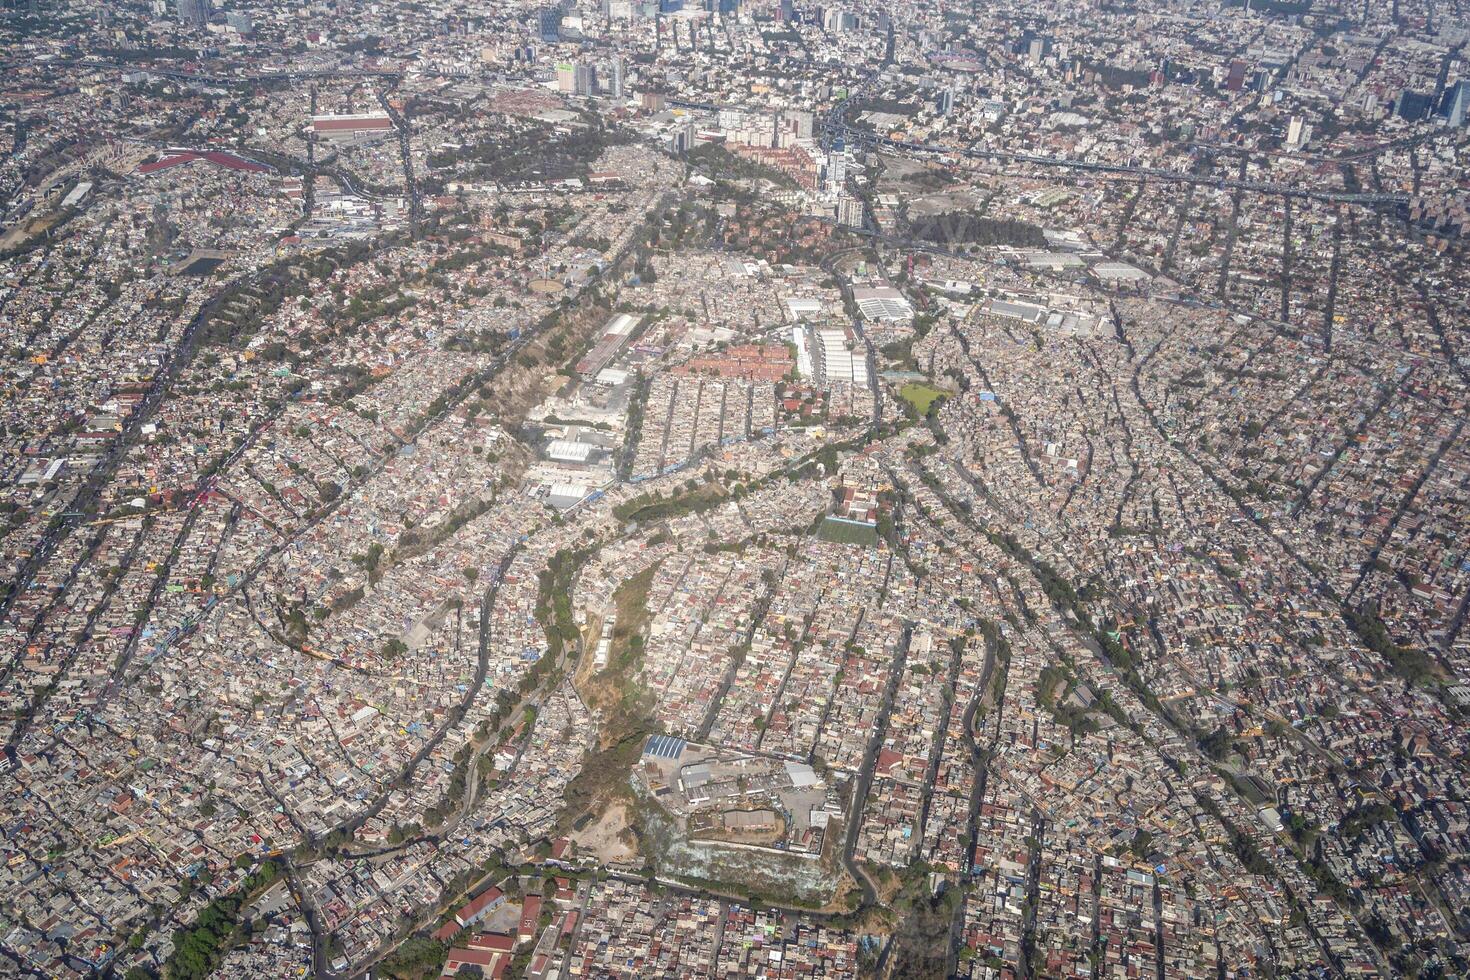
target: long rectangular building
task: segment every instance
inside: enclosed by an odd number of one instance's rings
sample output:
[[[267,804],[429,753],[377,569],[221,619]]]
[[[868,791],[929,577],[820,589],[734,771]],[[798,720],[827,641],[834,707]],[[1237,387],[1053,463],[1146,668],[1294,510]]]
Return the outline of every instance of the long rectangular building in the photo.
[[[385,112],[358,114],[325,114],[312,116],[311,128],[314,135],[320,138],[337,141],[347,141],[378,137],[392,132],[394,128],[391,119]]]

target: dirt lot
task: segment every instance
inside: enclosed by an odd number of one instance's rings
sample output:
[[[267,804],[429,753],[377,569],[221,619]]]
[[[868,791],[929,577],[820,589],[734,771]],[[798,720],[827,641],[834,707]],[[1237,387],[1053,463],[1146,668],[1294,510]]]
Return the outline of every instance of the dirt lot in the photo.
[[[629,817],[627,803],[615,802],[606,808],[599,819],[582,829],[573,833],[572,837],[579,849],[594,856],[603,863],[626,864],[637,864],[639,857],[635,837],[628,825]]]

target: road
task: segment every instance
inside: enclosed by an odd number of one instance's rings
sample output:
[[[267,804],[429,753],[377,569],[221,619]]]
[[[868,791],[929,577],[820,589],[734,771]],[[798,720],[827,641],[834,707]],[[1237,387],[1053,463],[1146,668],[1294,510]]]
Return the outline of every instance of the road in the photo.
[[[119,467],[140,435],[142,426],[152,420],[183,369],[190,361],[197,345],[199,332],[238,280],[232,280],[206,301],[187,325],[142,399],[125,422],[122,430],[99,461],[95,464],[69,506],[68,512],[55,518],[17,570],[0,601],[0,620],[8,615],[16,597],[31,584],[36,574],[50,559],[59,543],[90,517],[103,489],[110,484]]]
[[[465,696],[436,733],[405,765],[398,778],[388,784],[366,809],[332,829],[339,834],[345,833],[348,837],[384,807],[398,784],[411,777],[413,772],[461,719],[482,689],[488,669],[491,609],[503,575],[521,546],[517,545],[500,563],[482,599],[476,675]],[[327,948],[329,934],[321,927],[319,915],[302,891],[298,896],[313,934],[313,968],[315,976],[333,978],[344,975],[330,966]],[[474,391],[491,378],[539,333],[529,328],[468,385],[461,388],[463,392]],[[523,698],[486,744],[496,744],[500,735],[512,729],[523,720],[528,709],[539,707],[547,691],[538,690]],[[473,757],[469,766],[475,789],[467,781],[465,801],[452,824],[433,834],[426,834],[413,840],[440,840],[455,827],[471,807],[478,791],[477,768]],[[642,239],[636,234],[611,263],[612,270],[618,268],[631,252],[632,243]],[[351,855],[355,857],[376,857],[400,849],[407,844]],[[556,670],[548,671],[549,677],[563,672],[572,650],[564,648]],[[424,427],[453,410],[459,399],[451,399],[443,413],[423,422]],[[669,198],[665,195],[652,210],[659,214]],[[360,964],[351,973],[355,975],[365,968]],[[345,492],[336,499],[344,499],[349,495]],[[257,562],[256,569],[262,566],[263,560]]]
[[[410,232],[413,239],[418,240],[422,216],[422,194],[414,174],[410,141],[410,128],[407,120],[389,100],[385,89],[380,89],[377,93],[379,104],[389,116],[397,132],[406,193],[409,197],[410,211]]]
[[[1121,164],[1111,164],[1065,157],[987,149],[955,147],[891,139],[832,120],[830,115],[824,123],[823,140],[825,146],[839,136],[847,144],[894,151],[946,157],[957,157],[1001,163],[1029,165],[1088,172],[1120,174],[1156,181],[1193,184],[1260,193],[1364,205],[1407,205],[1410,195],[1399,193],[1353,193],[1301,188],[1293,185],[1218,176],[1214,177],[1160,168]]]
[[[903,673],[912,633],[912,624],[906,622],[903,627],[900,643],[890,670],[882,701],[862,763],[855,781],[848,812],[842,851],[843,863],[863,890],[862,909],[877,903],[877,890],[873,881],[854,859],[858,836],[867,797],[899,681]]]

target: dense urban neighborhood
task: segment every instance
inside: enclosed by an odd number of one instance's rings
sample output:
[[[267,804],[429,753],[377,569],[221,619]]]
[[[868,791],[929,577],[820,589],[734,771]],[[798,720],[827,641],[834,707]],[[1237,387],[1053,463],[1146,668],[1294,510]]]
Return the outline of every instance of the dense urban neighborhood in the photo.
[[[201,978],[1271,978],[1470,977],[1470,6],[1459,0],[1049,0],[1004,5],[783,0],[560,0],[559,4],[230,0],[3,0],[0,25],[0,976],[186,980]]]

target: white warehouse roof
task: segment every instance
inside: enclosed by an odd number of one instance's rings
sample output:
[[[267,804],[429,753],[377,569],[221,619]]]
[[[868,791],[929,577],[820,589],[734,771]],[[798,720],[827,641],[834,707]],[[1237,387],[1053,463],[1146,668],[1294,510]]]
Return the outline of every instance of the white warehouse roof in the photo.
[[[547,448],[547,456],[558,461],[586,462],[594,448],[591,444],[562,439],[551,441]]]

